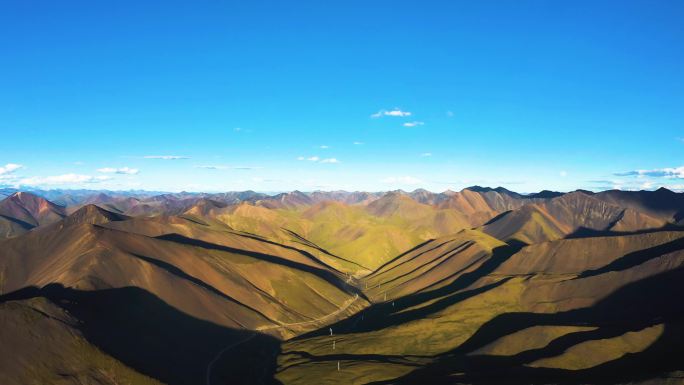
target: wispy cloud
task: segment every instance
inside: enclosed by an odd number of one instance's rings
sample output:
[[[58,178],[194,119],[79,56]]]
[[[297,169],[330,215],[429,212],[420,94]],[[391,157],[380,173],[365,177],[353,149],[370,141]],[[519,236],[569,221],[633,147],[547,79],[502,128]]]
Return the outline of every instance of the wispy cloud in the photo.
[[[419,155],[422,157],[431,157],[432,155],[432,153],[428,152],[426,152]]]
[[[168,155],[148,155],[143,157],[143,158],[148,159],[153,159],[170,160],[189,159],[191,158],[186,156]]]
[[[342,162],[335,158],[327,158],[321,159],[320,157],[316,156],[305,157],[303,156],[299,156],[298,158],[297,156],[297,160],[302,161],[306,161],[320,163],[325,163],[329,164],[336,163],[340,163]]]
[[[618,173],[613,174],[616,176],[621,176],[654,177],[658,177],[670,179],[684,179],[684,166],[673,168],[666,168],[646,170],[636,170]]]
[[[103,168],[97,169],[98,172],[105,173],[125,174],[130,175],[135,175],[139,173],[139,169],[126,167],[118,168],[104,167],[106,168]]]
[[[406,127],[410,127],[423,126],[424,124],[424,122],[420,121],[414,121],[410,122],[407,122],[403,123],[403,126]]]
[[[397,185],[399,184],[406,185],[416,185],[421,184],[424,182],[422,180],[411,176],[400,176],[396,177],[388,177],[381,180],[381,183]]]
[[[327,145],[322,145],[318,147],[321,149],[328,149],[331,147]]]
[[[198,165],[194,167],[197,168],[203,169],[218,170],[251,170],[262,169],[262,167],[258,166],[239,166],[217,165]]]
[[[273,179],[258,177],[253,177],[250,179],[254,182],[261,183],[280,183],[284,182],[284,180],[278,179]]]
[[[71,173],[69,174],[57,175],[53,176],[41,177],[39,176],[35,177],[23,178],[17,182],[18,185],[29,186],[54,185],[86,184],[98,183],[108,181],[113,178],[110,176],[95,176],[76,174]]]
[[[447,111],[446,112],[447,117],[453,117],[454,115],[453,111],[449,111],[451,110]]]
[[[363,145],[364,143],[365,142],[358,141],[354,141],[353,144],[356,145]]]
[[[559,175],[562,177],[566,177],[568,175],[567,171],[563,170],[559,172]]]
[[[616,181],[608,180],[589,180],[588,183],[596,184],[607,185],[614,184],[615,182]]]
[[[3,175],[10,174],[19,169],[23,168],[23,166],[19,164],[11,163],[7,163],[4,167],[0,167],[0,175]]]
[[[399,108],[395,108],[391,110],[386,110],[384,109],[370,115],[371,118],[379,118],[384,116],[397,117],[407,117],[412,115],[412,113],[407,111],[403,111]]]

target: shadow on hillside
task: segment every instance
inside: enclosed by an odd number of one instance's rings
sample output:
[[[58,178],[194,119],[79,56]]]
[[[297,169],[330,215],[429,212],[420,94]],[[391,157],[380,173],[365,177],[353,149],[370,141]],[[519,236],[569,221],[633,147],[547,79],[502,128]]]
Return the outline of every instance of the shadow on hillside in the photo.
[[[520,249],[508,245],[495,248],[491,256],[473,271],[462,274],[444,286],[433,290],[417,293],[386,302],[372,305],[351,317],[326,327],[300,336],[295,339],[303,339],[315,336],[326,335],[331,327],[335,333],[341,334],[372,331],[398,325],[426,317],[462,301],[490,290],[504,283],[510,278],[503,278],[495,282],[470,290],[464,290],[493,271]],[[433,302],[421,307],[415,307],[433,301]]]
[[[28,231],[36,226],[13,217],[0,214],[0,218],[4,219],[15,224],[19,226],[23,229]]]
[[[340,290],[357,294],[362,298],[367,299],[360,289],[348,284],[337,275],[331,271],[268,254],[221,245],[187,237],[175,233],[171,233],[154,237],[158,239],[211,250],[217,250],[246,256],[295,269],[315,275],[325,280],[339,288]],[[321,262],[316,257],[305,251],[288,246],[268,241],[270,243],[288,249],[292,249],[315,263],[329,268],[334,271],[336,270]]]
[[[618,236],[633,235],[653,233],[665,231],[679,231],[684,232],[684,226],[683,226],[670,223],[658,228],[645,229],[633,231],[616,231],[608,229],[609,230],[600,230],[583,227],[579,227],[578,229],[564,237],[566,239],[570,239],[594,237],[605,237]]]
[[[574,279],[579,279],[594,276],[613,271],[622,271],[644,263],[650,260],[666,254],[678,251],[684,249],[684,237],[656,246],[632,252],[614,260],[610,263],[597,269],[584,271],[577,277]]]
[[[272,378],[276,368],[276,357],[280,350],[280,343],[275,338],[245,330],[232,329],[192,317],[170,306],[159,298],[140,288],[132,287],[92,291],[81,291],[52,284],[41,288],[29,287],[0,297],[0,303],[12,300],[19,300],[37,297],[45,297],[64,309],[81,321],[78,327],[88,341],[131,368],[170,385],[193,384],[206,384],[206,367],[222,349],[229,345],[244,341],[225,353],[213,367],[211,384],[257,384],[273,384],[278,382]]]
[[[543,383],[604,383],[608,384],[643,380],[657,377],[663,374],[684,369],[684,361],[681,357],[684,353],[684,306],[675,295],[684,289],[684,268],[678,268],[625,286],[591,307],[553,314],[521,313],[510,313],[501,315],[484,324],[470,339],[452,351],[438,356],[434,362],[403,377],[391,381],[391,383],[424,384],[468,383],[473,384],[504,383],[524,384]],[[557,356],[569,348],[582,342],[599,340],[619,336],[631,331],[637,331],[656,324],[664,324],[664,331],[655,342],[640,352],[625,355],[620,358],[588,369],[574,370],[535,368],[524,365],[542,358]],[[466,355],[503,337],[527,328],[541,325],[559,325],[594,326],[595,330],[571,333],[556,339],[544,347],[530,350],[511,356]]]

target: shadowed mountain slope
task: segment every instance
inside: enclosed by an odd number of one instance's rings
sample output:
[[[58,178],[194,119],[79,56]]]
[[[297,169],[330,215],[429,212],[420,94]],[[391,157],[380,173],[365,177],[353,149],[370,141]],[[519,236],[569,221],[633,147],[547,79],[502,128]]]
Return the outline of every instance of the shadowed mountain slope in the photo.
[[[656,217],[660,217],[676,223],[677,222],[684,224],[684,194],[674,192],[664,188],[661,188],[655,191],[627,191],[613,190],[605,191],[595,194],[596,198],[618,206],[630,208]]]
[[[351,302],[356,294],[355,288],[347,284],[344,276],[305,251],[226,231],[202,230],[206,226],[178,218],[175,225],[163,220],[141,219],[107,222],[104,226],[72,222],[70,217],[63,221],[2,242],[2,257],[0,261],[0,272],[4,273],[1,290],[8,292],[31,286],[42,287],[49,284],[58,284],[83,290],[97,290],[134,286],[152,293],[170,305],[192,316],[229,327],[246,327],[252,329],[313,320]],[[289,335],[300,328],[296,327],[274,330],[275,334]],[[363,306],[364,300],[359,298],[349,310]],[[203,241],[190,237],[202,233]],[[221,238],[221,243],[212,243],[213,238]],[[165,232],[171,228],[177,232]]]
[[[354,384],[375,383],[579,383],[619,382],[629,378],[655,378],[684,369],[684,364],[674,357],[683,353],[684,333],[684,307],[667,299],[668,294],[680,291],[684,266],[684,232],[664,232],[561,240],[520,248],[510,247],[475,231],[427,242],[383,266],[367,278],[374,284],[367,292],[375,304],[350,318],[332,325],[335,335],[327,336],[327,328],[284,343],[276,377],[285,383],[302,384],[315,378],[323,382],[334,379]],[[445,280],[438,270],[446,264],[454,275]],[[430,276],[439,284],[421,282]],[[663,357],[662,364],[652,365],[659,355]],[[625,368],[626,372],[612,371],[615,367]],[[339,360],[341,371],[335,369]]]
[[[604,232],[608,231],[619,232],[630,232],[660,228],[666,225],[667,221],[631,209],[610,204],[582,192],[573,192],[547,201],[526,205],[501,215],[482,226],[483,231],[499,239],[506,241],[514,240],[528,244],[536,243],[563,238],[574,233],[579,234],[584,231]]]

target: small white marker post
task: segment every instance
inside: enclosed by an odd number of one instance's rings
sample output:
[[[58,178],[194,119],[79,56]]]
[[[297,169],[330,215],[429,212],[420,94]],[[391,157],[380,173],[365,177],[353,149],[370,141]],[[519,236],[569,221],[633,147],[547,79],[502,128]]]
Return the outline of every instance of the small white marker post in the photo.
[[[330,336],[333,336],[333,332],[332,328],[329,328],[330,334]]]

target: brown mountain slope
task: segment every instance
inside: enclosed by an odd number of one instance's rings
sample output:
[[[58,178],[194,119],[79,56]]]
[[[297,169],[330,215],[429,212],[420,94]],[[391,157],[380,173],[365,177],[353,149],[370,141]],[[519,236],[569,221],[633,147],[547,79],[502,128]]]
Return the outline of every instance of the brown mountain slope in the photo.
[[[66,214],[65,209],[31,193],[21,192],[17,192],[8,197],[0,202],[0,238],[4,238],[16,236],[22,234],[35,227],[56,222],[62,219]]]
[[[581,192],[573,192],[550,200],[534,204],[529,204],[501,215],[482,226],[483,231],[499,239],[506,241],[513,240],[529,244],[558,239],[574,234],[579,235],[584,232],[590,231],[599,232],[611,231],[620,232],[631,232],[643,230],[660,228],[666,225],[666,221],[632,210],[610,204]]]
[[[684,194],[679,194],[664,188],[661,188],[655,191],[629,191],[611,190],[598,193],[594,195],[596,198],[618,206],[630,208],[647,214],[656,217],[663,218],[674,223],[684,221]]]
[[[86,223],[91,224],[102,224],[114,221],[121,221],[130,219],[130,217],[117,213],[112,212],[92,204],[85,205],[77,210],[64,219],[64,225],[67,226]]]
[[[525,204],[542,200],[544,199],[529,199],[525,198],[520,195],[501,188],[496,189],[482,188],[475,186],[452,194],[438,205],[439,208],[455,210],[464,215],[468,219],[470,226],[475,227],[481,225],[497,215],[503,212],[521,207]]]
[[[195,239],[174,232],[159,236],[151,221],[138,225],[138,233],[147,232],[150,236],[117,230],[132,220],[107,223],[110,228],[85,223],[69,225],[58,223],[3,242],[0,269],[4,274],[2,289],[5,293],[32,286],[41,287],[52,283],[87,291],[134,286],[153,294],[175,308],[195,317],[230,327],[246,327],[252,329],[313,320],[346,305],[354,299],[354,290],[344,282],[345,277],[306,252],[257,239],[228,232],[220,233],[221,243]],[[187,220],[182,226],[188,236],[202,226]],[[289,334],[290,329],[274,330],[274,334]],[[354,306],[363,306],[363,300],[359,299]]]

